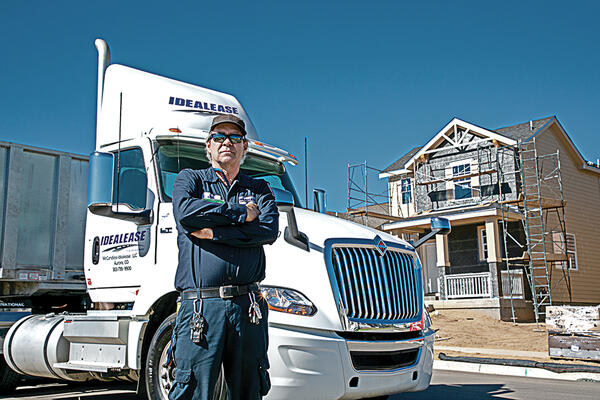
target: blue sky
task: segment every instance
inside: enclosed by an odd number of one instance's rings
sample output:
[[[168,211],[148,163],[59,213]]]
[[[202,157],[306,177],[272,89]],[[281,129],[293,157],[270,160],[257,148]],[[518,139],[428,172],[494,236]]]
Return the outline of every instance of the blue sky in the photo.
[[[455,116],[491,129],[556,114],[586,159],[595,160],[600,156],[596,117],[600,110],[600,28],[597,22],[600,9],[596,2],[513,1],[495,2],[469,1],[440,2],[350,1],[313,2],[269,1],[171,1],[0,1],[0,140],[89,154],[94,147],[97,54],[92,42],[99,36],[108,41],[115,62],[234,94],[242,102],[264,140],[294,153],[303,163],[291,171],[300,193],[304,197],[304,137],[308,137],[308,186],[327,189],[329,209],[344,211],[347,203],[347,164],[366,163],[382,170],[413,147],[424,143]],[[369,191],[380,192],[386,187],[369,176]]]

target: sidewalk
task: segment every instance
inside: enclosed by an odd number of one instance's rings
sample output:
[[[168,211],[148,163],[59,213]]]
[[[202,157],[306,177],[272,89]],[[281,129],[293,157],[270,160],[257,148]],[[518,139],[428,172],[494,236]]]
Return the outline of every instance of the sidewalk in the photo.
[[[499,356],[509,356],[506,358],[511,358],[516,356],[520,357],[539,358],[544,358],[548,357],[548,352],[527,351],[496,349],[474,348],[466,348],[454,346],[446,346],[434,345],[435,349],[441,351],[452,351],[464,353],[475,354],[479,354]]]
[[[547,369],[541,368],[514,366],[488,363],[478,363],[475,359],[471,362],[457,361],[452,361],[436,359],[435,358],[433,368],[439,370],[444,370],[470,372],[501,375],[517,376],[550,379],[557,379],[574,381],[583,380],[600,382],[600,363],[598,363],[598,372],[554,372]],[[548,358],[548,354],[544,352],[508,350],[502,349],[467,348],[452,346],[445,346],[435,345],[436,354],[447,351],[470,354],[476,354],[480,357],[491,356],[508,361],[517,358],[531,358],[533,359]],[[561,365],[560,361],[552,361]],[[571,363],[567,364],[564,365],[575,365]],[[589,363],[584,366],[589,367]]]

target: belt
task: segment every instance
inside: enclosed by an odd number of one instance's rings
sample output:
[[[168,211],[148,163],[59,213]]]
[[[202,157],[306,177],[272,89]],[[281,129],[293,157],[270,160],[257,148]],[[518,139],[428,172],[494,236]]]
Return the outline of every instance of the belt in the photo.
[[[260,290],[260,285],[256,282],[246,285],[236,286],[232,285],[209,288],[192,289],[181,292],[181,300],[194,300],[200,298],[202,299],[207,298],[217,298],[228,299],[243,295]]]

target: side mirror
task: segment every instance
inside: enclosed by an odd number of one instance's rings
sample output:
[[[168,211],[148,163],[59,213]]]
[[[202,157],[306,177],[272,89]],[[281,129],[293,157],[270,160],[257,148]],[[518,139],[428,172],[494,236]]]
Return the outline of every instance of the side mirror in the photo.
[[[321,213],[325,213],[326,209],[326,194],[325,190],[321,189],[315,189],[313,190],[314,198],[314,211]]]
[[[445,218],[437,217],[432,217],[430,222],[430,226],[432,231],[436,231],[436,234],[446,235],[450,233],[451,232],[451,228],[449,220]]]
[[[413,247],[417,248],[428,240],[432,237],[438,234],[445,235],[449,234],[451,231],[451,226],[449,220],[445,218],[439,217],[432,217],[430,222],[431,232],[426,235],[413,244]]]
[[[152,210],[145,207],[147,199],[147,180],[145,176],[143,178],[134,176],[129,183],[124,181],[125,173],[115,174],[115,156],[111,153],[107,153],[95,152],[90,155],[89,162],[88,187],[88,208],[93,214],[105,216],[134,222],[139,225],[147,225],[152,223]],[[118,200],[127,191],[135,193],[138,205],[145,204],[142,208],[137,209],[128,203],[121,204]],[[122,182],[114,182],[119,178]]]
[[[89,160],[88,187],[88,208],[91,206],[98,206],[102,205],[107,206],[112,206],[113,180],[113,154],[109,153],[94,152],[90,155]]]
[[[276,188],[272,188],[273,193],[278,207],[281,212],[285,212],[287,216],[288,225],[285,229],[284,234],[284,239],[289,243],[304,250],[309,251],[309,241],[307,236],[303,233],[299,231],[294,210],[294,201],[293,196],[289,191]]]

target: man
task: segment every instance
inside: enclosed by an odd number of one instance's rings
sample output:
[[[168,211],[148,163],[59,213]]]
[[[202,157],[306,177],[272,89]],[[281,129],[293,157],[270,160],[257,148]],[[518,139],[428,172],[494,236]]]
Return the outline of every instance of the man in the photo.
[[[253,179],[239,171],[248,147],[244,121],[232,115],[220,115],[213,119],[206,145],[207,155],[212,167],[202,170],[184,169],[176,178],[173,191],[173,210],[178,232],[179,261],[174,285],[182,296],[172,340],[174,348],[175,378],[169,399],[212,399],[215,384],[222,364],[231,399],[258,399],[269,390],[267,350],[267,303],[258,293],[258,282],[264,278],[265,260],[263,245],[273,243],[278,235],[278,213],[273,194],[265,181]]]

